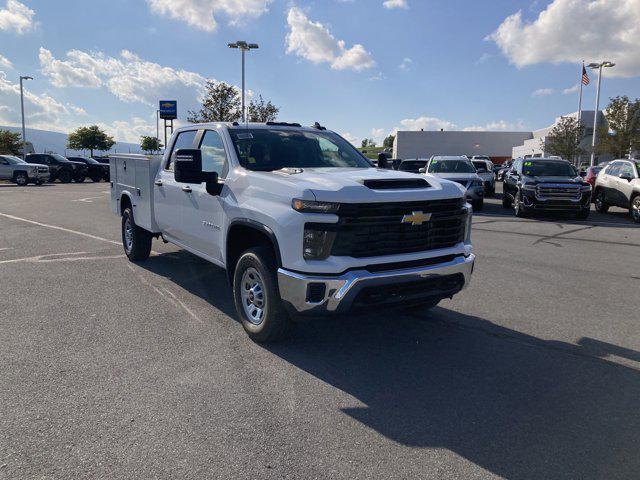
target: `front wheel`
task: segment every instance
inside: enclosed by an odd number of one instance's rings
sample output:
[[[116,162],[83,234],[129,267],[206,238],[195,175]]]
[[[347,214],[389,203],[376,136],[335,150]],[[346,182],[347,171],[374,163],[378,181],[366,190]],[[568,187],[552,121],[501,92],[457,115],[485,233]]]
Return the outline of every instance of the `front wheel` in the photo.
[[[480,200],[474,200],[472,203],[473,210],[474,212],[478,212],[482,210],[483,208],[483,203],[484,205],[483,199],[478,199]]]
[[[292,326],[292,321],[287,312],[279,295],[279,290],[277,280],[277,263],[273,251],[267,247],[257,247],[245,251],[238,261],[235,269],[233,281],[233,291],[234,301],[237,313],[248,336],[254,341],[260,343],[274,342],[285,337]]]
[[[635,223],[640,223],[640,195],[636,195],[631,201],[630,212],[631,217]]]
[[[122,216],[122,239],[125,252],[130,261],[145,261],[149,256],[151,251],[152,237],[151,233],[136,225],[134,218],[133,213],[131,208],[126,208]]]
[[[75,182],[78,183],[84,183],[86,179],[86,177],[85,175],[79,174],[74,179]]]
[[[588,209],[582,209],[576,216],[576,218],[579,220],[587,220],[590,214],[590,210]]]
[[[526,216],[524,208],[521,202],[521,198],[519,193],[518,191],[514,197],[513,204],[514,213],[516,217],[522,218]]]
[[[606,203],[605,198],[605,194],[604,190],[598,190],[596,193],[595,201],[594,202],[596,211],[599,213],[607,213],[609,207]]]
[[[26,186],[28,183],[28,177],[26,173],[20,172],[14,176],[14,182],[19,186]]]
[[[65,169],[61,170],[58,174],[58,178],[61,182],[66,184],[71,182],[72,180],[72,175],[70,171]]]
[[[100,175],[94,174],[91,178],[92,182],[97,183],[101,181],[102,179],[102,175]]]

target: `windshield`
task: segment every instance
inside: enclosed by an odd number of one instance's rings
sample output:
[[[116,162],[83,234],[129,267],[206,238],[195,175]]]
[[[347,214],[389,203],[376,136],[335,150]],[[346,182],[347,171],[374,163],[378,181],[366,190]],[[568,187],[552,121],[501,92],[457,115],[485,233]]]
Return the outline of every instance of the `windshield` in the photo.
[[[8,161],[9,164],[19,164],[26,163],[21,158],[14,156],[3,156],[1,157]]]
[[[525,161],[523,165],[523,174],[527,176],[554,176],[575,177],[577,174],[573,166],[567,162],[555,162],[547,161],[539,162]]]
[[[419,170],[426,167],[426,162],[422,161],[403,161],[398,168],[400,171],[404,171],[414,173],[419,173]]]
[[[62,162],[68,162],[68,159],[58,154],[51,154],[51,156],[57,160],[57,161]]]
[[[372,168],[371,164],[348,142],[334,133],[326,131],[312,132],[299,130],[279,129],[233,129],[230,133],[236,152],[242,166],[250,170],[259,171],[271,171],[286,168],[308,168],[341,167]]]
[[[431,173],[475,173],[476,171],[472,163],[468,161],[460,160],[448,160],[444,161],[438,160],[434,160],[430,163],[428,171]]]

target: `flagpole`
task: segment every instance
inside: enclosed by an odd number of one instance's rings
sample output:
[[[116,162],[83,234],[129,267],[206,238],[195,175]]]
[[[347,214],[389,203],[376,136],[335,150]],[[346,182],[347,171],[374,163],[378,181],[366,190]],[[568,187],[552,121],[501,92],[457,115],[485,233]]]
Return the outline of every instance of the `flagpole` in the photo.
[[[579,104],[577,116],[578,126],[581,126],[582,105],[583,93],[583,79],[584,65],[584,61],[582,61],[582,66],[580,70],[580,74],[579,83],[580,87],[579,94]],[[578,154],[576,160],[576,166],[579,170],[580,167],[581,155]]]

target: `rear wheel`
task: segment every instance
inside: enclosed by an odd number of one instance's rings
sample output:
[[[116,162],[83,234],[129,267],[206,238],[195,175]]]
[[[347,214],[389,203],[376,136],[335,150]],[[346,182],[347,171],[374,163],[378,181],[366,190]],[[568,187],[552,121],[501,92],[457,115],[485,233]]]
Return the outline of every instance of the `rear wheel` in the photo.
[[[640,223],[640,195],[636,195],[636,196],[632,198],[631,203],[630,210],[630,214],[632,218],[635,223]]]
[[[604,190],[598,190],[596,193],[595,200],[594,202],[596,211],[600,213],[607,213],[609,207],[606,203],[605,198],[605,194]]]
[[[26,173],[22,172],[17,172],[14,177],[14,181],[17,185],[22,186],[26,186],[28,183],[28,177]]]
[[[101,181],[102,179],[102,175],[100,174],[94,174],[91,178],[91,180],[95,183],[97,183]]]
[[[267,247],[258,247],[247,250],[243,253],[237,263],[234,274],[233,285],[234,301],[237,313],[247,334],[253,341],[261,343],[273,342],[284,338],[289,332],[292,326],[292,321],[287,312],[279,295],[279,290],[277,280],[277,263],[273,251]]]
[[[74,179],[75,182],[77,183],[81,183],[85,182],[86,176],[81,174],[78,174]]]
[[[72,180],[72,175],[70,171],[65,169],[61,170],[58,174],[58,179],[63,183],[70,183]]]
[[[122,216],[122,239],[125,252],[130,261],[142,261],[147,259],[150,255],[153,236],[147,231],[136,225],[131,208],[126,208]]]

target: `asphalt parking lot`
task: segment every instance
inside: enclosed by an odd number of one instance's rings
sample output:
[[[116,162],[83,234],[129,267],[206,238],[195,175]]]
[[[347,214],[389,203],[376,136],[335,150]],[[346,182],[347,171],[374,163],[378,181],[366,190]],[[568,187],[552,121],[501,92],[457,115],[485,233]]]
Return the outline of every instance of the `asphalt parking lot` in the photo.
[[[422,316],[383,311],[374,314],[310,320],[301,323],[288,343],[265,347],[252,343],[232,316],[233,307],[223,271],[185,252],[156,241],[151,259],[141,264],[129,264],[121,249],[119,219],[110,213],[108,183],[32,187],[0,186],[0,425],[0,478],[295,478],[634,479],[640,470],[640,230],[621,209],[580,222],[568,218],[516,219],[492,198],[474,221],[474,245],[478,260],[472,285],[453,300]]]

